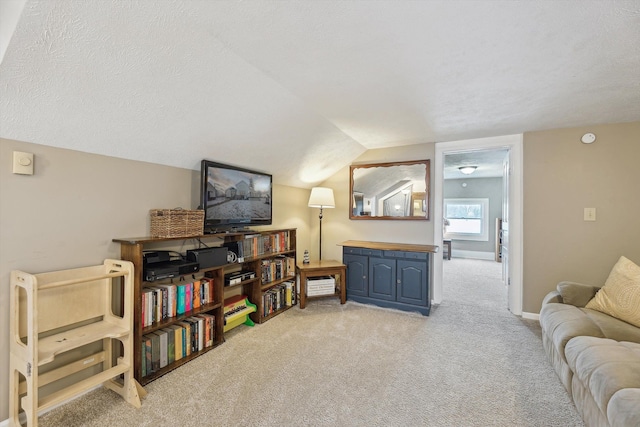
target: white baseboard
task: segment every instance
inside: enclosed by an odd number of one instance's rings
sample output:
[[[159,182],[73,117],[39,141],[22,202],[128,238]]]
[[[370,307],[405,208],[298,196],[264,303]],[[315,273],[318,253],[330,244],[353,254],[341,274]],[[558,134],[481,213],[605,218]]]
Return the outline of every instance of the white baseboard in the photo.
[[[9,425],[9,419],[7,419],[1,422],[0,423],[0,427],[8,427]]]
[[[459,258],[479,259],[484,260],[495,260],[495,254],[492,252],[486,252],[476,251],[462,250],[452,249],[452,257]]]
[[[522,314],[522,318],[526,319],[535,320],[539,321],[539,313],[533,313],[523,312]]]

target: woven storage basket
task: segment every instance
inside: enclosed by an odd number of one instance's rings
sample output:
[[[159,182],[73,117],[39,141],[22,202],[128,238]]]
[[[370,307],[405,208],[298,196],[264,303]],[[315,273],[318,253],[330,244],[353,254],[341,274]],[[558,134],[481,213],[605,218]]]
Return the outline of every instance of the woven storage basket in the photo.
[[[168,209],[152,209],[150,212],[150,231],[151,237],[180,237],[197,236],[203,234],[204,220],[204,210]]]

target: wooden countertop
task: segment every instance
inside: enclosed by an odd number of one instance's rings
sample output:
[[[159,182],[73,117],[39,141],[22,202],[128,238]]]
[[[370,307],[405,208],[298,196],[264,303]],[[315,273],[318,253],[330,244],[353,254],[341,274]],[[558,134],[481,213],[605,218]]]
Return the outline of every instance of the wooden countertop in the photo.
[[[422,252],[437,253],[439,250],[439,246],[416,244],[394,243],[363,241],[349,240],[338,244],[338,246],[345,246],[363,248],[383,250],[412,251],[410,252]]]

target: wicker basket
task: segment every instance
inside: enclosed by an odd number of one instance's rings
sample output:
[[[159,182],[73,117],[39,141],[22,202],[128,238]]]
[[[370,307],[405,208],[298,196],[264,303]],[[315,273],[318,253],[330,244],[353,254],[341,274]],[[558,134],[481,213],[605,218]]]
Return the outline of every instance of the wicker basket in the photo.
[[[185,237],[202,235],[204,224],[204,210],[188,210],[179,208],[177,209],[154,209],[150,210],[150,231],[151,237],[159,237],[163,238],[170,237]]]

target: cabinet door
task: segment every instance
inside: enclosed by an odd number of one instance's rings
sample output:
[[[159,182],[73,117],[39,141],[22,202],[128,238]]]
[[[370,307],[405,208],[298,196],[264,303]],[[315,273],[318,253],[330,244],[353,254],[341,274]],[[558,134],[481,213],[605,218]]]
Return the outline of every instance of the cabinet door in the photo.
[[[366,297],[368,293],[368,289],[367,285],[368,281],[367,275],[368,269],[368,260],[367,256],[357,255],[343,254],[343,263],[347,266],[346,283],[347,298],[351,295],[362,296]]]
[[[372,257],[369,260],[369,297],[387,300],[395,301],[396,297],[396,263],[395,259],[376,258]]]
[[[398,276],[398,296],[397,301],[410,304],[426,306],[428,297],[428,279],[427,281],[428,272],[427,263],[423,261],[397,260]]]

